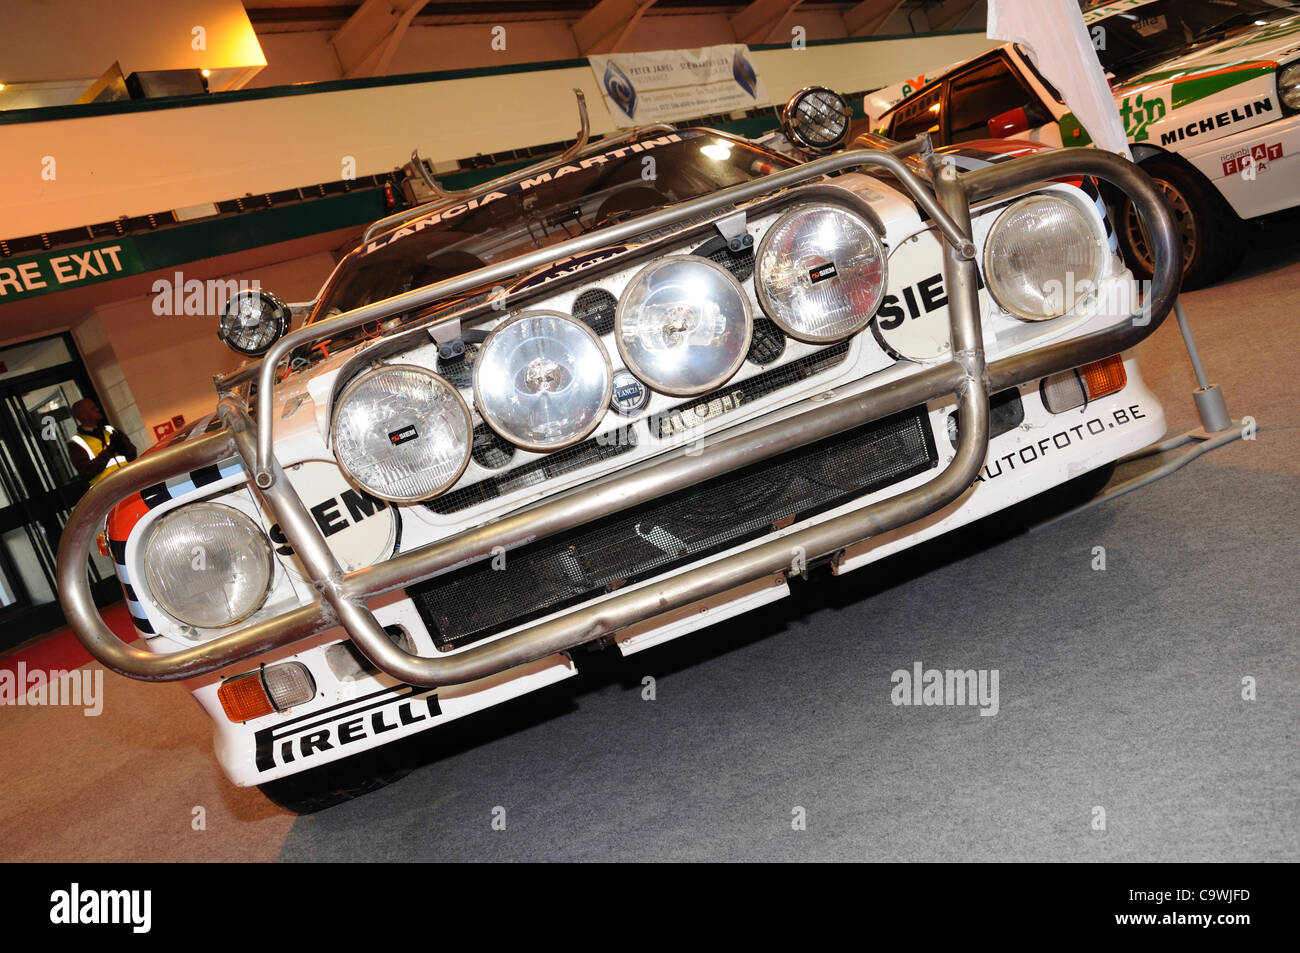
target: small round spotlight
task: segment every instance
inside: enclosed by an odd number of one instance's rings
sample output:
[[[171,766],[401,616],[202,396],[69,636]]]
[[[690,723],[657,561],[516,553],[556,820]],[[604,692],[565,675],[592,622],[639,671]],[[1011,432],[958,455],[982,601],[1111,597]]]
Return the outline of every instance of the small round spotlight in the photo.
[[[291,309],[275,295],[261,290],[244,290],[231,296],[224,307],[218,331],[219,338],[239,353],[252,356],[264,354],[274,343],[288,331],[291,318]]]
[[[850,126],[851,111],[842,97],[828,88],[815,86],[801,89],[792,96],[782,111],[781,129],[788,140],[802,150],[815,153],[826,153],[838,148],[847,138]]]

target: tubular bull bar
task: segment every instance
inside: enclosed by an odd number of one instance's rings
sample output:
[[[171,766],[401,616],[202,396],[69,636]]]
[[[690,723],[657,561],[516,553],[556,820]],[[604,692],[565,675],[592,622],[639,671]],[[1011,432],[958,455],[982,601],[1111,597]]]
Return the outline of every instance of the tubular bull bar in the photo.
[[[659,462],[346,574],[272,453],[272,386],[277,364],[291,347],[506,276],[521,269],[588,249],[589,235],[507,262],[364,307],[292,333],[275,345],[258,368],[261,395],[255,424],[242,397],[227,391],[219,404],[227,427],[148,456],[111,473],[90,489],[71,514],[59,548],[58,582],[62,608],[79,639],[98,661],[121,674],[148,681],[173,681],[205,675],[340,625],[377,668],[410,685],[437,686],[473,681],[580,645],[651,617],[789,569],[795,552],[811,561],[926,516],[957,499],[971,486],[988,453],[989,394],[1129,349],[1155,330],[1175,303],[1182,257],[1173,219],[1147,175],[1125,159],[1101,151],[1072,149],[1018,158],[964,174],[940,163],[931,187],[899,158],[926,145],[916,140],[889,151],[860,150],[834,155],[596,233],[602,245],[836,170],[860,166],[885,167],[930,215],[944,238],[944,270],[953,347],[951,360],[861,394],[822,403],[800,414],[712,444],[695,456],[678,451]],[[497,546],[508,550],[574,527],[945,395],[956,395],[959,439],[951,464],[921,486],[797,532],[535,624],[501,638],[437,658],[411,655],[388,639],[366,600],[488,557]],[[86,557],[111,508],[127,496],[173,476],[234,456],[240,456],[266,511],[283,528],[320,596],[317,601],[183,650],[161,654],[132,649],[105,625],[92,600]],[[1157,266],[1147,305],[1149,321],[1127,319],[1104,330],[985,364],[981,333],[969,204],[1060,178],[1082,175],[1108,180],[1133,200],[1151,241]]]

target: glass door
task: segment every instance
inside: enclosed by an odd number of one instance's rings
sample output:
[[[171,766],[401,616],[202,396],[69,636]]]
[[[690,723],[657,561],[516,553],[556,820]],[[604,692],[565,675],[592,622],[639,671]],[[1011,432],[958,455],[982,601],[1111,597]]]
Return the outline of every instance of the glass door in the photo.
[[[55,567],[58,541],[71,510],[86,487],[69,459],[68,442],[77,427],[70,408],[80,398],[96,396],[67,334],[0,350],[0,499],[0,650],[62,625],[63,619],[56,597]],[[87,566],[98,603],[120,596],[111,561],[96,552]]]

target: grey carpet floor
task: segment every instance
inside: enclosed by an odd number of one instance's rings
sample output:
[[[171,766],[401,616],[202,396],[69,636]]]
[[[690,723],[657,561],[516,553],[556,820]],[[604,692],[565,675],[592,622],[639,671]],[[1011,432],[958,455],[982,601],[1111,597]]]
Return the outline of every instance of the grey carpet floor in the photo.
[[[393,786],[294,823],[281,859],[538,860],[542,859],[1187,860],[1298,860],[1297,683],[1294,582],[1300,575],[1293,540],[1300,513],[1296,480],[1228,469],[1174,477],[1045,531],[958,552],[954,561],[906,580],[849,576],[804,587],[792,600],[618,665],[448,730],[445,755]],[[917,661],[930,668],[999,669],[999,713],[986,718],[970,707],[895,707],[889,674]],[[1229,539],[1182,518],[1188,496],[1239,502],[1222,514],[1236,530]],[[1257,700],[1241,700],[1242,677],[1258,679]],[[1107,570],[1091,569],[1093,545],[1106,546]],[[642,677],[656,678],[656,700],[642,700]],[[793,830],[794,809],[806,812],[807,830]],[[1105,810],[1106,830],[1092,829],[1097,806]],[[505,831],[491,825],[497,807],[505,808]]]
[[[1284,229],[1267,233],[1235,278],[1185,298],[1212,376],[1225,386],[1233,416],[1254,415],[1263,429],[1256,441],[1236,443],[1151,486],[1042,530],[1024,532],[1051,504],[1034,504],[848,576],[801,583],[789,600],[626,660],[598,657],[578,679],[447,727],[425,739],[421,767],[392,786],[294,823],[279,857],[286,860],[1300,860],[1300,648],[1297,644],[1300,502],[1300,416],[1294,408],[1300,248]],[[891,673],[920,661],[926,668],[998,670],[1000,711],[984,718],[973,707],[902,707],[891,704]],[[1173,433],[1191,427],[1191,374],[1171,320],[1139,350],[1148,380],[1165,403]],[[1094,546],[1106,547],[1106,571],[1092,569]],[[1242,700],[1242,679],[1256,680],[1256,700]],[[645,676],[655,678],[655,701],[642,700]]]

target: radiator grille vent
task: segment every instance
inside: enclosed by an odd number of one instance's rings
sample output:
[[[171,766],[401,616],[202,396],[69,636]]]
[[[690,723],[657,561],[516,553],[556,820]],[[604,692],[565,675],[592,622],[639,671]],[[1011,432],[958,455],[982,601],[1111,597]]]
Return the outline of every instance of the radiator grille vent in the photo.
[[[770,365],[780,358],[785,351],[786,336],[774,322],[764,317],[759,317],[754,320],[751,342],[747,357],[749,362],[762,366]]]
[[[814,515],[932,468],[938,460],[925,408],[917,408],[743,469],[508,553],[503,568],[493,569],[490,559],[406,589],[440,649],[445,650],[480,640],[509,627],[583,601],[771,532],[773,527]]]
[[[687,431],[707,421],[712,421],[762,397],[796,384],[843,363],[849,352],[850,342],[842,342],[779,367],[727,385],[714,392],[687,401],[647,418],[650,434],[662,440]]]
[[[451,358],[437,357],[437,372],[455,387],[459,389],[467,389],[472,387],[473,359],[477,349],[477,345],[467,344],[463,353]]]
[[[444,515],[462,511],[524,487],[532,486],[624,453],[636,446],[636,440],[632,428],[628,426],[593,437],[582,443],[518,467],[506,474],[486,479],[457,489],[424,503],[429,510]]]
[[[472,457],[479,465],[489,469],[499,469],[507,465],[515,455],[515,447],[495,432],[486,424],[480,424],[473,431]]]
[[[691,254],[703,256],[726,268],[741,284],[753,275],[755,266],[752,246],[739,251],[731,250],[728,242],[723,236],[719,235],[697,247]]]

